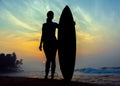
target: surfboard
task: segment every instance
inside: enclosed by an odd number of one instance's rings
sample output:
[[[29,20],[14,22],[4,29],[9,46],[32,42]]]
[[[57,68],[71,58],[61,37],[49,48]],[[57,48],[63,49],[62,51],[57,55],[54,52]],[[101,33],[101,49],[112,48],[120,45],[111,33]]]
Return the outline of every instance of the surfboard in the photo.
[[[60,69],[62,73],[64,79],[67,80],[71,80],[73,75],[75,63],[76,53],[76,39],[75,26],[75,22],[74,22],[72,14],[70,9],[67,5],[63,10],[60,17],[59,22],[58,37],[58,54],[60,66]]]

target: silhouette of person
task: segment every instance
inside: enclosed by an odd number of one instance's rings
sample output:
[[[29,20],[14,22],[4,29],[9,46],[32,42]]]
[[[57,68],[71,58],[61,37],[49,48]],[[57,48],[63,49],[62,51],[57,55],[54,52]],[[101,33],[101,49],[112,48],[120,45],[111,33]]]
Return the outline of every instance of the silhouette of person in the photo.
[[[47,16],[47,18],[46,23],[43,24],[42,29],[42,33],[41,40],[40,44],[39,49],[42,50],[42,44],[43,46],[43,47],[46,58],[45,72],[46,74],[45,75],[45,79],[49,79],[48,78],[49,69],[51,68],[51,79],[54,79],[54,75],[56,66],[55,57],[56,57],[57,45],[57,40],[55,36],[55,32],[57,27],[58,29],[58,24],[54,22],[52,22],[53,16],[54,18],[54,13],[52,11],[48,11]]]

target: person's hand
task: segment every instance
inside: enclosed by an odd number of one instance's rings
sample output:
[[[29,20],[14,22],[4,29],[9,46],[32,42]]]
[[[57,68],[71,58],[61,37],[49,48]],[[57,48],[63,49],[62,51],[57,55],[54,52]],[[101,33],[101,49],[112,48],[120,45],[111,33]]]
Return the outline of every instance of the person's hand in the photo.
[[[40,44],[39,49],[41,52],[42,50],[42,46]]]
[[[73,21],[74,26],[77,24],[75,23],[77,22]]]

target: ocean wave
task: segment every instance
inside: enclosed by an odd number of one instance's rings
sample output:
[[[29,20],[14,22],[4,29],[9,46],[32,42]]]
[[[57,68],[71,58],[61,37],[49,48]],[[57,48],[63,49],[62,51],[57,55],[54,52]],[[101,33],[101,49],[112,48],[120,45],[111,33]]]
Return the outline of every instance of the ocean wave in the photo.
[[[75,69],[75,72],[87,73],[92,74],[102,74],[111,73],[120,74],[120,67],[103,67],[101,68],[97,68],[99,69],[93,68],[87,68]]]

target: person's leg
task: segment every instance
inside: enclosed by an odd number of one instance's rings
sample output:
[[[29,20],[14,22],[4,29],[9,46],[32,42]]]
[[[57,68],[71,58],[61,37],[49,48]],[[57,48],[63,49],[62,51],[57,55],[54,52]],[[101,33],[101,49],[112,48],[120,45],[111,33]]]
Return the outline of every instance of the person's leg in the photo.
[[[54,76],[56,65],[55,59],[52,60],[52,61],[51,74],[51,79],[54,79]]]
[[[45,46],[43,46],[46,57],[45,72],[45,79],[49,78],[48,77],[48,75],[50,67],[50,52],[49,47],[44,45]]]
[[[55,47],[52,52],[52,59],[51,72],[51,79],[54,79],[54,75],[56,66],[56,58],[55,60],[56,56],[56,53],[57,49]]]
[[[49,78],[48,77],[49,70],[50,66],[50,61],[47,59],[45,67],[45,79]]]

